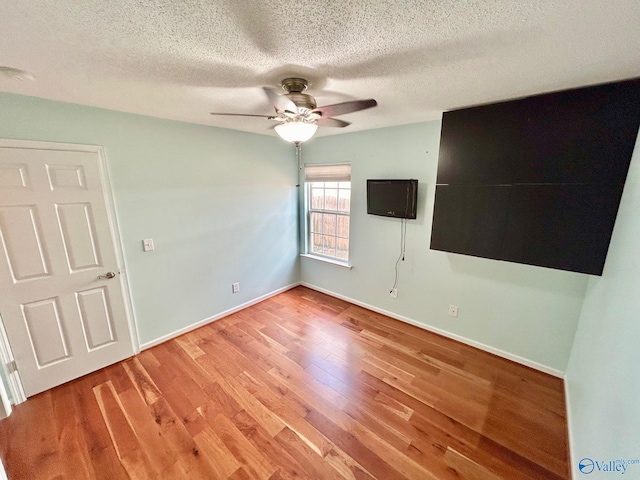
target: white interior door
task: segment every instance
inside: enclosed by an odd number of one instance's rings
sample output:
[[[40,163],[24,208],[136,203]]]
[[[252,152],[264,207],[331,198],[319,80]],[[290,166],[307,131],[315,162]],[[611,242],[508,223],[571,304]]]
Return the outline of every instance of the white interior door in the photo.
[[[105,194],[104,172],[98,148],[91,151],[23,147],[0,145],[0,311],[26,396],[33,395],[133,355],[134,351],[122,276]]]

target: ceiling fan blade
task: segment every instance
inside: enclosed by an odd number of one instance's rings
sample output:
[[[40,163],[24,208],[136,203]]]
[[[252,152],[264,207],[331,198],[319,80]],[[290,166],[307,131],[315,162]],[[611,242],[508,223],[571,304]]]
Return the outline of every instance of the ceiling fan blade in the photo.
[[[329,127],[336,127],[341,128],[346,127],[350,125],[350,122],[348,122],[341,120],[333,118],[328,118],[320,117],[322,118],[318,119],[315,123],[320,126]]]
[[[213,115],[224,116],[232,116],[253,117],[257,117],[269,119],[273,117],[270,115],[265,115],[249,114],[229,113],[222,113],[212,112],[209,114]]]
[[[267,87],[263,87],[264,90],[268,97],[270,102],[274,105],[276,112],[279,113],[286,111],[298,114],[297,106],[290,99],[284,95],[281,95],[275,92],[274,90]]]
[[[319,113],[324,117],[332,117],[371,108],[377,106],[376,100],[372,99],[365,100],[359,100],[346,102],[325,106],[319,107],[313,110],[312,113]]]

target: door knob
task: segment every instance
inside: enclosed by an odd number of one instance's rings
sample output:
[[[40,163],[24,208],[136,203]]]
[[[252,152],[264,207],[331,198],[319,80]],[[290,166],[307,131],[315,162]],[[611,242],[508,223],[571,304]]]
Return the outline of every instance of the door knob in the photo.
[[[112,272],[107,272],[106,274],[98,276],[98,279],[111,279],[115,277],[116,275],[116,273],[111,271]]]

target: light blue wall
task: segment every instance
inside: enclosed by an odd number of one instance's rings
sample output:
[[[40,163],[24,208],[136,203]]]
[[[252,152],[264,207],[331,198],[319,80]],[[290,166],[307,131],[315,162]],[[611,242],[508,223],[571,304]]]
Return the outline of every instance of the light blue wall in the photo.
[[[105,146],[141,343],[146,343],[298,281],[296,230],[296,170],[294,148],[273,136],[263,136],[205,126],[183,123],[21,96],[0,93],[0,138],[24,139]],[[143,253],[141,243],[142,238],[154,238],[156,252]],[[241,282],[239,294],[231,294],[231,282]]]
[[[634,152],[602,277],[594,277],[589,282],[565,380],[568,393],[569,426],[572,443],[572,466],[574,478],[604,479],[613,477],[610,473],[594,472],[588,476],[578,472],[578,462],[586,456],[596,461],[616,459],[640,459],[640,256],[637,251],[640,241],[640,142],[637,142]],[[640,464],[631,466],[623,478],[640,478]]]
[[[297,281],[295,185],[296,168],[292,147],[276,138],[7,94],[0,94],[0,137],[101,145],[106,147],[141,342],[146,343]],[[562,372],[566,367],[588,276],[428,250],[438,154],[440,121],[315,139],[304,145],[304,162],[352,162],[353,171],[351,270],[302,258],[300,278],[307,283],[547,367]],[[408,222],[406,261],[401,264],[398,299],[389,298],[400,241],[400,220],[366,215],[365,181],[373,177],[418,178],[420,182],[418,220]],[[143,254],[140,241],[151,236],[156,242],[156,252]],[[459,316],[455,319],[447,315],[448,304],[459,305]],[[232,295],[229,284],[239,280],[242,292]]]
[[[431,122],[335,136],[317,138],[305,145],[302,158],[305,163],[352,163],[352,202],[350,259],[353,266],[352,270],[306,258],[301,259],[301,281],[389,312],[525,359],[561,373],[566,367],[588,279],[586,275],[434,251],[429,248],[441,122]],[[366,215],[366,178],[419,178],[418,218],[408,222],[406,260],[401,262],[398,299],[388,296],[394,280],[394,265],[399,254],[400,236],[400,220]],[[448,316],[449,304],[458,305],[458,318]]]

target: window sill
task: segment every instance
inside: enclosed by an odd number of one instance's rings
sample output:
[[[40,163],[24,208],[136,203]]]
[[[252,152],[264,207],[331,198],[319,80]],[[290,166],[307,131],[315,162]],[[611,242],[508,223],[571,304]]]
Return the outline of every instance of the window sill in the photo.
[[[354,267],[353,266],[347,263],[336,260],[330,258],[308,254],[300,254],[301,257],[304,257],[331,264],[336,265],[343,268],[351,269]]]

